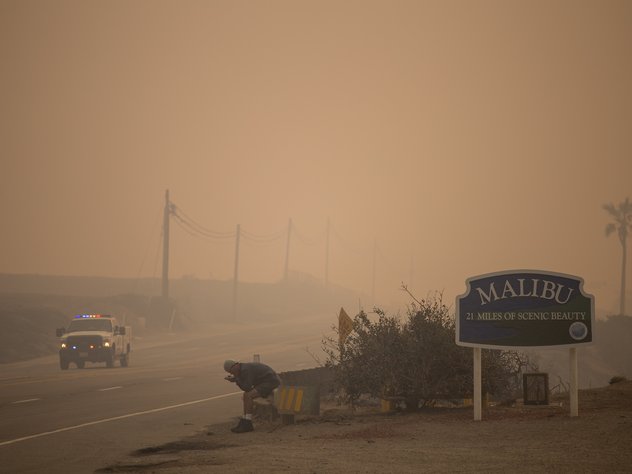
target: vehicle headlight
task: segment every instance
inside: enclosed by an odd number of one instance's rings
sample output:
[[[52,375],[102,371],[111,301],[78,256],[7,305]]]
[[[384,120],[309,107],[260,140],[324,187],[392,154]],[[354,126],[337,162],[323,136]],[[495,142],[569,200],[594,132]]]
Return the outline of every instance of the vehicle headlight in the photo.
[[[105,341],[103,345],[105,346],[103,347],[110,347],[110,343],[109,341]]]
[[[64,342],[62,343],[61,344],[61,348],[64,349],[67,347],[66,343]]]

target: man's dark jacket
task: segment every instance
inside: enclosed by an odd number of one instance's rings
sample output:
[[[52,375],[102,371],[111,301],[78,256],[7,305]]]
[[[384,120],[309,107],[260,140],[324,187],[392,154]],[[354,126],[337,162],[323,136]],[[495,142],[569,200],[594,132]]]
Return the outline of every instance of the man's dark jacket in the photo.
[[[251,363],[240,363],[240,371],[239,375],[235,377],[235,382],[243,391],[247,392],[259,385],[266,382],[274,384],[278,386],[281,382],[280,378],[272,368],[262,363],[253,362]]]

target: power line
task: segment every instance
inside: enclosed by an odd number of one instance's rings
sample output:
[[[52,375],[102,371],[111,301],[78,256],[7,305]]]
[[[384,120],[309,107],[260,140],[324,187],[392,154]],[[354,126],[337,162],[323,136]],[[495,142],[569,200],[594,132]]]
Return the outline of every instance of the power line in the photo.
[[[377,266],[382,266],[381,273],[387,272],[393,275],[404,273],[398,269],[397,262],[387,257],[378,244],[374,241],[371,247],[354,244],[342,236],[335,227],[328,222],[327,228],[314,237],[308,237],[308,234],[302,232],[291,220],[288,227],[272,233],[262,234],[247,231],[238,226],[237,231],[225,232],[216,231],[204,226],[189,216],[173,203],[169,201],[165,209],[173,217],[173,221],[187,234],[207,242],[225,242],[236,239],[236,246],[239,247],[239,239],[243,238],[244,242],[260,246],[265,246],[279,243],[282,239],[287,238],[286,261],[286,276],[289,260],[290,238],[292,234],[300,244],[313,247],[322,244],[326,238],[325,269],[325,281],[329,279],[331,244],[330,236],[333,235],[343,253],[362,259],[369,263],[372,259],[373,273],[371,293],[374,297],[375,291]],[[237,280],[237,270],[236,268],[235,280]]]
[[[188,216],[178,207],[172,203],[171,214],[175,217],[180,220],[180,222],[196,233],[200,234],[212,239],[231,239],[235,236],[235,232],[220,232],[208,229],[197,222]]]
[[[182,216],[187,216],[176,207],[173,206],[171,214],[174,218],[176,223],[184,230],[191,235],[201,237],[207,240],[223,240],[232,239],[236,236],[234,232],[218,232],[209,230],[204,227],[199,225],[189,218],[184,217]]]
[[[243,237],[251,242],[262,244],[271,243],[275,241],[279,240],[285,235],[286,231],[284,230],[278,231],[272,234],[260,235],[249,232],[242,229],[241,234]]]
[[[213,240],[203,234],[197,232],[193,229],[187,225],[185,221],[181,220],[179,216],[173,214],[174,222],[183,230],[188,234],[192,236],[203,240],[208,241]]]

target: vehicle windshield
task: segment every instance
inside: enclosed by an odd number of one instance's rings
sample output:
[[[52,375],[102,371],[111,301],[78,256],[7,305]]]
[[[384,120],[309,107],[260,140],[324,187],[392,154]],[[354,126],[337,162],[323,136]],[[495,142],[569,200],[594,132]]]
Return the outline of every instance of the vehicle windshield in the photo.
[[[112,332],[112,321],[109,319],[73,319],[70,324],[67,332],[88,331],[103,331]]]

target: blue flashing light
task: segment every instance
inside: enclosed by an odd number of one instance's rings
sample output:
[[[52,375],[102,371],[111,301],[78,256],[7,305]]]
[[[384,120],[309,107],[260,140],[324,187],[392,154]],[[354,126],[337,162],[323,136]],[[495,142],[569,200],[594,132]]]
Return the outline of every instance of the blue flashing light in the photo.
[[[76,314],[75,319],[86,319],[99,318],[103,315],[99,314],[83,314],[79,315],[77,315]]]

